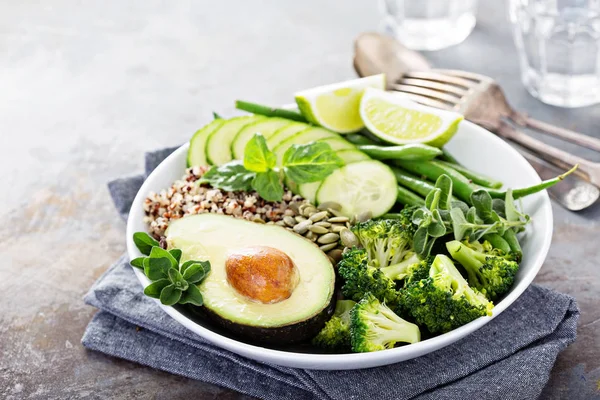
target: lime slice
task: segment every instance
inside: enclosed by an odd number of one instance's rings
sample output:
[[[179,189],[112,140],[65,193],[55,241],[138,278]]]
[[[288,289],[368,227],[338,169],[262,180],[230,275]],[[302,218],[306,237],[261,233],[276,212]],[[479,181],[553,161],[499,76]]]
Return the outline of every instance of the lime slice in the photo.
[[[364,90],[369,87],[383,89],[385,88],[385,75],[381,74],[363,78],[322,86],[295,93],[295,99],[302,114],[311,122],[339,133],[347,133],[359,131],[364,125],[359,113],[359,106]]]
[[[463,116],[457,113],[420,105],[398,94],[370,88],[365,90],[360,105],[360,115],[367,129],[382,140],[395,144],[422,143],[437,147],[441,147],[451,139],[458,129],[459,123],[463,120]]]

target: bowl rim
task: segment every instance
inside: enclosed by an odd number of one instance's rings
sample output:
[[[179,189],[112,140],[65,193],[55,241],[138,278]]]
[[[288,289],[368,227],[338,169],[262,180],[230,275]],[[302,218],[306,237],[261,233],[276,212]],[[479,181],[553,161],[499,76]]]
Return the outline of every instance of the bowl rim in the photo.
[[[331,370],[368,368],[403,361],[423,355],[444,347],[457,341],[479,329],[501,313],[520,297],[533,281],[542,266],[550,247],[553,229],[553,215],[550,200],[547,191],[539,192],[541,202],[539,206],[543,213],[540,217],[547,220],[549,229],[546,230],[542,245],[532,261],[533,267],[494,308],[492,316],[484,316],[454,330],[417,343],[381,351],[368,353],[316,354],[271,349],[233,339],[215,332],[196,323],[174,308],[162,305],[159,300],[153,299],[169,315],[188,329],[217,346],[250,358],[284,366],[312,369],[327,369]],[[152,177],[162,166],[167,165],[174,159],[182,157],[182,153],[186,153],[190,143],[185,143],[162,161],[146,179],[138,191],[132,203],[131,210],[142,207],[152,181]],[[531,166],[510,144],[483,128],[466,120],[461,122],[492,140],[494,144],[509,152],[523,161],[523,168],[528,168],[529,175],[535,176],[538,183],[542,181]],[[141,256],[132,239],[136,217],[136,213],[129,212],[126,230],[127,252],[130,259]],[[138,268],[132,268],[144,287],[151,282]]]

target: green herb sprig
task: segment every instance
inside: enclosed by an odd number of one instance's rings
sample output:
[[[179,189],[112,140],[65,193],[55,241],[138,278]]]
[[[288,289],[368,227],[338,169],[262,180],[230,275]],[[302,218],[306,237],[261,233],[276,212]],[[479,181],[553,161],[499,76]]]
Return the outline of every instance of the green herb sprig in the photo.
[[[437,239],[453,232],[455,240],[477,241],[491,234],[497,234],[504,237],[510,243],[514,242],[513,236],[522,229],[530,220],[529,216],[520,212],[513,199],[512,190],[508,189],[504,200],[493,199],[488,191],[483,189],[474,191],[470,197],[472,206],[470,207],[465,203],[452,197],[453,182],[449,176],[441,175],[437,180],[435,186],[426,197],[425,206],[415,210],[412,216],[413,223],[418,226],[414,236],[414,246],[417,253],[424,257],[429,255]],[[519,252],[518,247],[512,250]]]
[[[187,261],[180,265],[182,250],[176,249],[166,250],[160,247],[160,243],[145,232],[136,232],[133,236],[134,243],[145,257],[139,257],[131,260],[130,265],[143,270],[145,275],[153,282],[143,290],[147,296],[159,299],[162,304],[170,306],[177,304],[191,304],[200,307],[203,303],[203,298],[198,286],[210,273],[211,266],[209,261]]]
[[[281,169],[277,165],[277,157],[268,147],[265,139],[260,133],[256,133],[247,144],[245,148],[243,161],[237,160],[209,169],[199,181],[199,184],[208,183],[213,187],[228,191],[247,191],[254,190],[264,199],[270,201],[281,201],[284,193],[282,181],[286,178],[298,184],[314,182],[323,180],[334,171],[344,165],[343,161],[331,148],[326,142],[316,142],[300,145],[293,145],[284,153]]]

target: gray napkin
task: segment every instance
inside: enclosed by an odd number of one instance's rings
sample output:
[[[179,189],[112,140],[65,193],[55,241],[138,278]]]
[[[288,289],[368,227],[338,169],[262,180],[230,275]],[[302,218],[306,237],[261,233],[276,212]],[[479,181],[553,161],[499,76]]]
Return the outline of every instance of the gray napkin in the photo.
[[[459,342],[419,358],[384,367],[350,371],[315,371],[288,368],[256,362],[216,347],[175,322],[151,299],[143,295],[142,288],[128,263],[127,257],[123,256],[96,282],[85,297],[86,303],[100,310],[90,322],[82,339],[83,345],[88,348],[176,374],[226,387],[245,394],[265,399],[280,399],[286,397],[294,399],[446,399],[467,398],[490,399],[536,399],[546,383],[558,353],[575,340],[579,311],[574,298],[533,284],[512,306],[488,324]],[[121,217],[126,217],[132,201],[145,177],[140,176],[112,181],[109,188]],[[168,149],[146,155],[146,175],[156,167],[173,149]]]

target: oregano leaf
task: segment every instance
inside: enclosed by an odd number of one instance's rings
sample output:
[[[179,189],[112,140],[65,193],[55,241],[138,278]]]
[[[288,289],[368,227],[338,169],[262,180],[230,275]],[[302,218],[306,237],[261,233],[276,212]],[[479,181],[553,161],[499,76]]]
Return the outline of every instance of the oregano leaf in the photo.
[[[195,284],[190,284],[188,288],[182,295],[179,301],[180,304],[191,304],[197,306],[203,306],[203,297],[199,289]]]
[[[160,247],[160,244],[146,232],[137,232],[133,234],[133,239],[134,243],[141,253],[145,255],[149,255],[153,247]]]
[[[163,305],[171,306],[177,303],[180,299],[182,295],[182,289],[176,288],[174,284],[170,284],[162,289],[160,296],[160,300]]]
[[[146,257],[137,257],[139,258],[135,258],[130,261],[130,265],[134,267],[142,269],[144,268],[143,264]]]
[[[168,251],[159,247],[153,247],[150,253],[150,258],[164,258],[168,259],[172,267],[178,268],[179,264],[178,262],[172,254]]]
[[[169,250],[169,252],[177,262],[177,265],[179,265],[180,259],[181,261],[182,251],[179,249],[175,249],[177,248]]]
[[[163,289],[167,286],[171,284],[170,280],[168,279],[160,279],[158,280],[153,282],[144,289],[144,294],[150,297],[155,298],[160,298],[160,294]]]
[[[156,281],[154,280],[164,279],[168,278],[168,272],[172,265],[170,260],[166,258],[151,258],[149,257],[144,260],[144,271],[146,276],[151,280]]]
[[[211,264],[207,261],[196,261],[191,265],[187,268],[183,274],[183,278],[190,284],[199,283],[207,276],[211,269]]]

